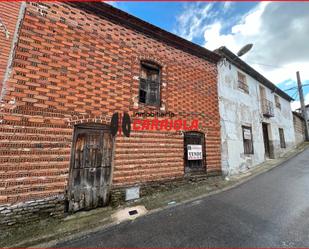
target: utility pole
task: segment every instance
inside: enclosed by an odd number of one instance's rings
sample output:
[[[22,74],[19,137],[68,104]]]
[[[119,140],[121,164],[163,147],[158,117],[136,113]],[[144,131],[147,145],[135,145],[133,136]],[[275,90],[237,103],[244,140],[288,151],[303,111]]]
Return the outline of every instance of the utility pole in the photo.
[[[300,75],[299,71],[296,72],[297,78],[298,90],[300,99],[302,114],[302,115],[305,120],[305,140],[308,141],[309,141],[308,124],[308,119],[305,105],[303,93],[302,85],[300,77]]]

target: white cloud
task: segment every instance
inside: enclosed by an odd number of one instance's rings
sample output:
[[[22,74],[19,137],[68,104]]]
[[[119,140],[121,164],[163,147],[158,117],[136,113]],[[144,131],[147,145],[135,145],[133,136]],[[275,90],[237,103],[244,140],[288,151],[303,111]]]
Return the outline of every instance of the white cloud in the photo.
[[[177,29],[174,31],[186,39],[191,41],[195,38],[201,35],[204,31],[206,27],[207,21],[212,20],[210,19],[217,15],[217,13],[213,11],[211,11],[213,6],[213,3],[207,3],[207,4],[196,2],[198,3],[185,4],[184,7],[185,11],[181,12],[183,13],[177,17]]]
[[[293,111],[294,111],[299,108],[300,108],[300,101],[295,101],[291,102],[291,107]]]
[[[293,110],[295,110],[300,108],[301,107],[300,102],[301,101],[293,101],[291,104],[292,111]],[[307,94],[306,94],[304,98],[305,100],[305,104],[309,104],[309,93]]]
[[[218,21],[218,22],[212,24],[207,27],[204,32],[204,39],[208,41],[207,42],[206,45],[208,49],[213,50],[228,43],[231,50],[237,50],[238,46],[238,45],[232,34],[223,35],[220,32],[222,28],[222,23]],[[211,39],[208,39],[208,37],[211,37]]]
[[[284,83],[285,88],[286,87],[295,85],[295,81],[290,79],[288,80]]]
[[[236,22],[227,29],[230,19],[225,18],[224,14],[217,15],[206,23],[204,21],[206,17],[194,17],[194,11],[184,11],[183,16],[189,15],[185,22],[182,22],[182,34],[190,34],[184,38],[191,38],[198,37],[203,31],[204,45],[208,49],[213,50],[221,46],[226,46],[235,53],[243,46],[248,43],[254,43],[253,49],[241,58],[274,83],[277,84],[287,80],[296,81],[296,71],[300,71],[302,80],[309,80],[309,48],[308,44],[309,38],[309,3],[291,3],[269,2],[260,2],[248,13],[239,18]],[[208,13],[212,11],[212,9],[208,9]],[[236,5],[241,3],[233,3]]]
[[[239,23],[232,27],[232,32],[234,35],[243,36],[242,38],[244,38],[247,36],[252,36],[261,31],[261,17],[266,7],[269,3],[270,2],[262,2],[255,8],[250,12],[247,15],[243,16]]]
[[[233,2],[229,1],[225,1],[223,4],[223,12],[226,12],[231,9]]]

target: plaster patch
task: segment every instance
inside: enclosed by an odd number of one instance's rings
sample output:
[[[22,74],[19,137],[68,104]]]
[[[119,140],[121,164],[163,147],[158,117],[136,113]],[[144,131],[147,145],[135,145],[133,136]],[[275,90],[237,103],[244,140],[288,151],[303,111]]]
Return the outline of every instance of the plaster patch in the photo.
[[[120,223],[121,222],[127,220],[133,220],[140,216],[144,215],[148,212],[146,208],[144,206],[140,205],[141,206],[129,207],[122,209],[111,215],[112,219]],[[132,215],[129,214],[131,213]]]

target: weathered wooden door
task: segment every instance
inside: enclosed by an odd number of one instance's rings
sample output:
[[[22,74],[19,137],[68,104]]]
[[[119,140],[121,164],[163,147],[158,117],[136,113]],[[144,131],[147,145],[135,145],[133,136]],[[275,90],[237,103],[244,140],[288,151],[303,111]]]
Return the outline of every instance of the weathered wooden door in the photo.
[[[68,212],[74,212],[80,210],[87,210],[106,205],[109,199],[109,187],[111,175],[111,170],[113,147],[113,141],[110,132],[109,127],[101,125],[91,124],[75,127],[73,146],[71,156],[71,163],[68,194]]]
[[[265,153],[266,157],[270,157],[270,148],[269,139],[268,128],[268,124],[266,123],[262,123],[263,135],[263,139],[264,143]]]
[[[186,173],[193,172],[202,171],[206,170],[205,163],[205,152],[204,135],[203,133],[195,132],[186,132],[184,136],[184,151],[185,167],[185,171]],[[190,145],[200,145],[202,149],[202,159],[194,160],[190,160],[188,157],[188,149]]]

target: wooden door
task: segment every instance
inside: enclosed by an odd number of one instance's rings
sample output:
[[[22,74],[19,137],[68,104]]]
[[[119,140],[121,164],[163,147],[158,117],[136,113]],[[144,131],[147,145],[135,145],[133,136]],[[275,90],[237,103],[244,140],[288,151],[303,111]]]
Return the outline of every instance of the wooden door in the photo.
[[[185,167],[185,171],[186,173],[193,172],[204,171],[206,170],[205,163],[204,164],[206,156],[205,153],[204,135],[203,133],[195,132],[186,132],[184,138],[184,151]],[[191,145],[201,145],[202,147],[202,159],[196,160],[189,160],[188,155],[188,146],[190,146]]]
[[[268,128],[268,124],[264,123],[262,123],[263,135],[264,144],[265,152],[266,157],[270,157],[270,148],[269,139]]]
[[[109,198],[109,188],[111,177],[111,169],[113,145],[111,134],[107,126],[99,125],[83,125],[75,128],[73,145],[71,157],[71,163],[68,194],[68,212],[74,212],[80,210],[87,210],[108,204]]]

